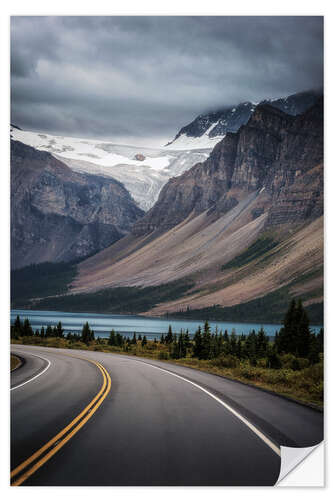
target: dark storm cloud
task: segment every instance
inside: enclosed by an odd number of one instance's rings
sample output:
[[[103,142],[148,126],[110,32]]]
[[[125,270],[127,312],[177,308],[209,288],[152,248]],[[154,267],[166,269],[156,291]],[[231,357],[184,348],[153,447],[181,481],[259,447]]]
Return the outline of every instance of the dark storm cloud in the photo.
[[[246,100],[258,101],[265,98],[286,95],[299,91],[322,86],[323,56],[322,17],[12,17],[11,27],[12,121],[23,128],[70,135],[116,139],[148,138],[163,139],[172,137],[180,127],[202,112],[231,105]]]

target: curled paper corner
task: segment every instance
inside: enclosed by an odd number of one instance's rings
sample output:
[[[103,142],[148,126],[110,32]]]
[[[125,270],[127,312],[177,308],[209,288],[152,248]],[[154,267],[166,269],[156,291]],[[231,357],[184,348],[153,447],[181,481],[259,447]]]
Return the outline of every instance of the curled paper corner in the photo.
[[[324,486],[324,441],[314,446],[301,448],[299,447],[289,447],[281,446],[281,463],[280,474],[275,486]],[[316,449],[318,453],[313,453],[311,463],[306,468],[304,462],[307,457],[315,451]],[[303,462],[304,470],[299,467]],[[310,478],[308,474],[308,468],[311,471]]]

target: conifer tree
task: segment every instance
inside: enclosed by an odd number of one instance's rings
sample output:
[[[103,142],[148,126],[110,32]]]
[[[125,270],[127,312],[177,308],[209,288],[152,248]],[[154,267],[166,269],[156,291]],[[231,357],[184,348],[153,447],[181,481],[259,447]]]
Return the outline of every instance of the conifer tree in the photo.
[[[114,346],[115,344],[116,346],[116,338],[114,329],[112,329],[110,333],[108,341],[108,345]]]
[[[22,336],[23,330],[23,326],[20,319],[19,315],[18,314],[14,323],[14,334],[17,338],[21,336]]]
[[[24,321],[22,331],[22,336],[31,336],[33,335],[33,331],[30,323],[28,318],[27,317]]]
[[[251,364],[255,365],[256,364],[257,346],[257,337],[254,329],[249,334],[246,339],[245,345],[247,357],[250,359]]]
[[[165,338],[165,343],[167,344],[171,344],[173,341],[173,334],[171,325],[169,325],[168,330],[168,332]]]
[[[204,324],[204,328],[202,338],[202,349],[201,353],[202,359],[210,359],[211,357],[211,333],[210,326],[208,320],[206,320]]]
[[[232,332],[230,338],[230,351],[233,356],[235,356],[237,353],[237,337],[235,331],[235,329],[232,329]]]
[[[243,350],[242,346],[243,344],[241,340],[241,337],[239,337],[237,343],[236,350],[236,354],[239,360],[243,358]]]
[[[284,319],[283,326],[275,340],[275,345],[279,353],[285,352],[294,354],[296,356],[307,357],[309,353],[310,341],[310,333],[308,316],[300,299],[296,305],[296,301],[292,298]]]
[[[191,346],[191,342],[188,329],[187,329],[184,336],[184,341],[186,349],[189,349]]]
[[[193,356],[199,358],[197,359],[202,359],[202,337],[200,324],[196,332],[195,333],[193,340],[194,341],[193,350]]]
[[[56,328],[56,335],[54,336],[62,338],[63,336],[64,331],[62,327],[62,323],[59,321]]]
[[[124,342],[123,343],[123,338],[121,334],[120,333],[116,333],[115,344],[116,345],[120,347],[122,347]]]
[[[262,358],[266,356],[269,340],[268,342],[268,337],[267,337],[263,328],[261,327],[259,331],[258,332],[256,341],[257,345],[257,356],[258,358]]]
[[[94,336],[94,334],[92,330],[90,329],[89,324],[87,321],[82,328],[81,336],[82,342],[86,343],[87,344],[93,340]]]

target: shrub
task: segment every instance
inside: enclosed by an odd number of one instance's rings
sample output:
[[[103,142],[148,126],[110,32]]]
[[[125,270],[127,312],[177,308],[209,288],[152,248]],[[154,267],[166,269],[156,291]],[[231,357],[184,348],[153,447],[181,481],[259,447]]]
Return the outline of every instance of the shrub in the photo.
[[[105,346],[99,345],[95,345],[94,347],[94,351],[103,352],[105,348]]]
[[[282,365],[281,360],[277,353],[273,352],[272,352],[268,354],[267,359],[267,368],[273,369],[276,370],[281,369]]]
[[[307,379],[313,383],[321,383],[323,380],[323,374],[324,376],[323,369],[323,363],[318,363],[302,370],[302,374],[305,379]]]
[[[217,359],[215,363],[216,366],[228,368],[235,368],[239,366],[239,359],[232,355],[220,355]]]
[[[262,373],[262,379],[263,381],[274,385],[277,384],[285,384],[289,382],[288,371],[283,369],[278,369],[280,370],[267,370]]]
[[[262,358],[258,360],[257,361],[257,366],[261,368],[267,368],[268,364],[267,366],[268,361],[267,358]]]
[[[310,366],[310,363],[308,359],[306,358],[297,358],[299,365],[301,370]]]
[[[68,347],[71,349],[77,349],[84,350],[88,350],[88,346],[81,342],[76,342],[72,344]]]
[[[291,369],[294,371],[300,370],[300,364],[298,358],[297,358],[293,359],[293,360],[291,364]]]
[[[169,358],[169,353],[164,351],[160,351],[158,355],[158,359],[163,360],[168,360]]]
[[[249,365],[250,364],[245,364],[240,367],[240,375],[245,378],[249,380],[261,379],[260,378],[261,373],[260,369],[258,369]]]
[[[294,362],[296,359],[296,358],[293,354],[289,353],[288,354],[284,354],[280,357],[282,364],[283,368],[288,369],[293,369],[292,367]]]

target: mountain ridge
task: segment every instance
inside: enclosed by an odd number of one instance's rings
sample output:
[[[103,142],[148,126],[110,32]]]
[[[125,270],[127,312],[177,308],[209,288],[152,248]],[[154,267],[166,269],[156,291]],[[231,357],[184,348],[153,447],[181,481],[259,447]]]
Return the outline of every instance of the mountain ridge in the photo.
[[[300,92],[284,97],[272,99],[266,99],[257,103],[246,101],[233,106],[226,106],[220,110],[198,115],[193,121],[181,128],[172,141],[168,142],[165,146],[169,149],[173,147],[180,148],[192,145],[192,147],[205,146],[211,148],[225,136],[227,132],[237,132],[241,126],[247,123],[257,106],[268,104],[273,107],[293,116],[304,112],[313,105],[318,97],[323,94],[321,90],[311,90]]]
[[[164,186],[154,207],[133,226],[132,234],[93,257],[79,264],[79,273],[72,285],[72,293],[87,293],[112,287],[148,287],[183,279],[193,280],[195,285],[183,296],[145,312],[150,315],[170,314],[191,308],[205,308],[217,305],[228,307],[250,301],[284,287],[292,297],[301,295],[307,304],[321,303],[322,299],[323,231],[322,224],[323,202],[323,104],[320,98],[314,107],[301,115],[291,116],[266,104],[259,106],[247,124],[242,126],[237,133],[230,133],[215,147],[207,160],[194,166],[182,175],[172,179]],[[234,269],[224,268],[227,263],[255,244],[260,246],[261,237],[276,242],[274,248],[264,249],[263,254]]]

